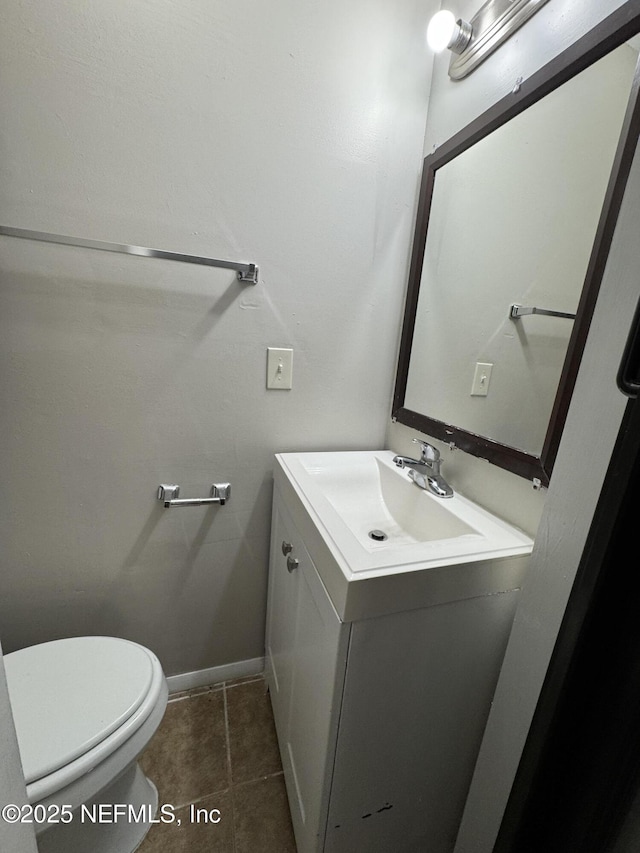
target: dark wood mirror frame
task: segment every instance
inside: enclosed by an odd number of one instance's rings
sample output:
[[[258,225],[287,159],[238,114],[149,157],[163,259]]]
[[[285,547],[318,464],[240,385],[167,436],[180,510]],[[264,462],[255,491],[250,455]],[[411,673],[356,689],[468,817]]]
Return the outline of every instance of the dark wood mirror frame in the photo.
[[[630,0],[524,82],[519,88],[502,99],[425,158],[416,221],[392,412],[393,419],[524,477],[539,480],[542,485],[548,485],[559,444],[601,281],[603,276],[626,184],[640,133],[640,62],[636,70],[587,270],[581,296],[541,454],[536,456],[404,407],[405,397],[430,210],[436,172],[441,167],[573,77],[640,32],[640,0]]]

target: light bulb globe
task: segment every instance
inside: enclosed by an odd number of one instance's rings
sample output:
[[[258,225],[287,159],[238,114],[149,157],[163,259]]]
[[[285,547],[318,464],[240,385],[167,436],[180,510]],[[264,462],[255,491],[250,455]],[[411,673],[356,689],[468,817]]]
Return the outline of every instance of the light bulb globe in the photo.
[[[435,52],[440,52],[446,49],[450,44],[457,28],[456,18],[452,12],[448,10],[441,10],[432,17],[429,23],[427,31],[427,42],[430,48]]]

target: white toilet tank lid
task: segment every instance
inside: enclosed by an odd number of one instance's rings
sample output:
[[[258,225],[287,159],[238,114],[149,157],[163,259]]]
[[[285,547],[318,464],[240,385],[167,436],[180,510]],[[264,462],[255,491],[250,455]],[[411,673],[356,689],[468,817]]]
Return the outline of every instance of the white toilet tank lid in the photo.
[[[59,769],[80,756],[105,739],[128,720],[141,705],[149,691],[155,666],[160,666],[154,655],[142,646],[126,640],[108,637],[79,637],[58,640],[30,647],[5,655],[4,660],[11,703],[26,783],[30,783]]]

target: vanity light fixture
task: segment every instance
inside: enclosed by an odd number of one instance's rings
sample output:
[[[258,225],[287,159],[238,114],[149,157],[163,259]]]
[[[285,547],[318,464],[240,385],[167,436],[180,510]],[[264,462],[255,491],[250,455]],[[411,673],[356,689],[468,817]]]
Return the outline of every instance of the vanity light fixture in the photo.
[[[549,0],[488,0],[468,22],[456,16],[445,8],[432,17],[427,30],[427,40],[431,49],[438,52],[448,49],[453,51],[448,72],[451,79],[458,80],[466,76],[473,70]]]

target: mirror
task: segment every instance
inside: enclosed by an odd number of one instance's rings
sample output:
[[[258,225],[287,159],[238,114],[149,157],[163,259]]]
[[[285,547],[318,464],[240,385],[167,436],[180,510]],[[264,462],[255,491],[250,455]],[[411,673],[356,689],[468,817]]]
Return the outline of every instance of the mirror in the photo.
[[[513,93],[425,159],[400,353],[393,418],[518,473],[548,483],[595,298],[626,177],[622,153],[636,148],[627,131],[636,96],[629,98],[638,59],[638,45],[620,32],[615,50],[602,36],[610,19],[531,78],[528,90]]]

